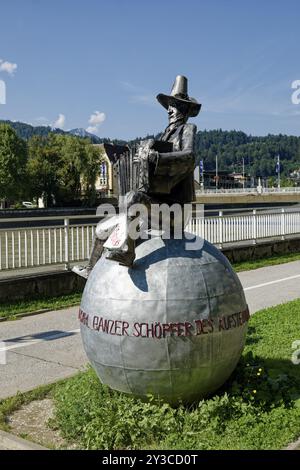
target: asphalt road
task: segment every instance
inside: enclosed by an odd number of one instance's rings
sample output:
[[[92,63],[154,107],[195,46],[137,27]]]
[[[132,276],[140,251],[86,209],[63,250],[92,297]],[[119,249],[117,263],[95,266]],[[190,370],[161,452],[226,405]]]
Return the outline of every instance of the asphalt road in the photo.
[[[40,314],[35,316],[25,317],[17,321],[0,322],[0,371],[0,398],[13,395],[20,391],[27,391],[40,385],[52,382],[72,375],[85,367],[87,360],[81,342],[77,317],[78,307]],[[282,303],[300,297],[300,260],[286,264],[263,268],[257,270],[240,273],[239,276],[243,285],[251,314],[260,309]],[[6,364],[1,364],[4,360],[4,352],[5,348]]]

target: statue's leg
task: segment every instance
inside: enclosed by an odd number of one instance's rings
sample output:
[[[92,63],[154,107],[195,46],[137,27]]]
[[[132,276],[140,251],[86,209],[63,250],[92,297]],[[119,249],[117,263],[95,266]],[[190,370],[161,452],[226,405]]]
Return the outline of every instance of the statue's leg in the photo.
[[[124,249],[111,250],[106,257],[108,260],[119,262],[119,264],[129,267],[132,267],[135,257],[135,240],[131,239],[129,233],[127,236],[126,243]],[[127,211],[127,220],[128,226],[136,217],[136,213],[131,210],[132,206],[135,204],[142,204],[146,206],[148,210],[151,206],[152,199],[145,193],[140,191],[138,192],[131,191],[125,195],[125,204]]]
[[[185,224],[185,218],[184,207],[185,206],[181,205],[181,214],[177,215],[173,212],[170,213],[170,237],[172,238],[180,236],[180,234],[182,238],[184,234]]]
[[[92,246],[89,260],[87,266],[77,265],[72,268],[73,272],[87,279],[91,271],[101,256],[103,251],[103,245],[105,240],[100,240],[95,234],[92,242]]]
[[[93,238],[91,253],[87,268],[89,274],[97,262],[100,258],[103,252],[103,245],[105,241],[105,239],[99,239],[95,234]]]
[[[81,276],[87,279],[90,273],[97,262],[100,258],[103,252],[104,248],[103,246],[108,237],[109,237],[117,225],[118,221],[118,217],[116,216],[107,220],[101,221],[98,224],[96,228],[95,234],[93,238],[90,256],[88,263],[86,266],[75,265],[72,269],[72,271]]]

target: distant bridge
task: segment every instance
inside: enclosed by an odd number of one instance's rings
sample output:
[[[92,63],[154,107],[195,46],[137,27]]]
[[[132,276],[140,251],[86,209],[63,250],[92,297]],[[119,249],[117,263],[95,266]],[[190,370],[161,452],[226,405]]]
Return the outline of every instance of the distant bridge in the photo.
[[[247,204],[258,203],[285,203],[300,202],[300,187],[272,188],[265,188],[260,187],[256,188],[220,189],[205,189],[196,191],[196,200],[198,203],[209,204],[238,204],[243,203]]]

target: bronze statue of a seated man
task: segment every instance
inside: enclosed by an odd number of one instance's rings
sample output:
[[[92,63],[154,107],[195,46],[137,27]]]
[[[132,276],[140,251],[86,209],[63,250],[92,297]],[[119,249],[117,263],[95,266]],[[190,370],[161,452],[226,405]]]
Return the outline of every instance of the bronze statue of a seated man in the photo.
[[[197,163],[195,148],[196,125],[187,122],[189,117],[196,117],[202,105],[194,99],[189,97],[187,91],[187,78],[178,74],[176,78],[170,95],[158,94],[157,99],[168,111],[169,124],[157,142],[153,139],[142,141],[134,157],[135,163],[138,163],[139,173],[136,187],[125,195],[124,207],[126,207],[126,215],[128,223],[136,216],[132,214],[130,208],[137,204],[143,204],[148,210],[153,203],[173,205],[175,203],[182,205],[192,202],[195,198],[194,185],[194,169]],[[116,243],[109,243],[109,239],[120,222],[120,216],[115,216],[108,220],[100,221],[97,226],[89,262],[86,267],[74,266],[73,271],[82,276],[87,278],[93,267],[102,254],[104,247],[108,250],[106,258],[131,268],[135,258],[135,242],[130,237],[128,232],[121,246]]]

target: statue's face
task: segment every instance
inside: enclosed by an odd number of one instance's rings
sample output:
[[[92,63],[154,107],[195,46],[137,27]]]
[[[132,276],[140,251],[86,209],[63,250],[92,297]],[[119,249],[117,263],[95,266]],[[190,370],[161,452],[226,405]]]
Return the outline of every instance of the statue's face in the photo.
[[[172,124],[173,124],[180,120],[182,121],[182,120],[186,121],[188,116],[186,114],[186,110],[184,109],[180,110],[179,107],[175,107],[170,105],[168,108],[168,113],[169,123]]]

